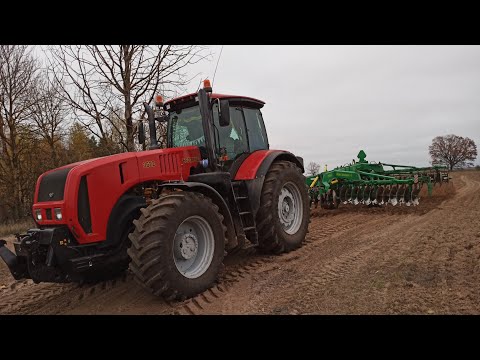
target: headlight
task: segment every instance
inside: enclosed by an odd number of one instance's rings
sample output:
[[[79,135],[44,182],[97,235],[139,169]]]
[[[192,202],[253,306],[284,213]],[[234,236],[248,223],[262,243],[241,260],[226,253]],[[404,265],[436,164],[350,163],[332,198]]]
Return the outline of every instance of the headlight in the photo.
[[[41,221],[42,220],[42,216],[41,211],[42,210],[38,209],[36,210],[35,211],[35,216],[37,221]]]
[[[62,213],[60,208],[54,208],[55,219],[56,218],[58,220],[62,220]]]

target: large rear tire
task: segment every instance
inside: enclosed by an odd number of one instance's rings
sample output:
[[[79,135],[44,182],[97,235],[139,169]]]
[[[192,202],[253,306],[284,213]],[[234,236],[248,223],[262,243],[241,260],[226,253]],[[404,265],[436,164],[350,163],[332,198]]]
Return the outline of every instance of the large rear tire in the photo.
[[[138,220],[134,221],[135,230],[129,237],[132,244],[128,252],[131,259],[130,268],[138,282],[157,296],[162,296],[170,300],[191,297],[206,290],[214,284],[221,268],[224,254],[226,228],[223,224],[223,217],[219,212],[219,208],[207,197],[197,192],[177,192],[152,201],[151,205],[142,210],[142,214]]]
[[[257,226],[259,238],[259,248],[262,252],[280,254],[278,253],[287,252],[300,247],[305,238],[308,228],[310,214],[308,190],[305,187],[305,180],[299,168],[294,164],[288,161],[280,161],[273,163],[266,176],[262,191],[259,210],[256,217]]]

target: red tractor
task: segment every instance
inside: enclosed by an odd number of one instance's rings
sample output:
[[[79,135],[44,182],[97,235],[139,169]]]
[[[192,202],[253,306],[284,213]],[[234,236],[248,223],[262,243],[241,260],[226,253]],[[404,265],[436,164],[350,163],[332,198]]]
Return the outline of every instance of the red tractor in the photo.
[[[300,247],[306,235],[309,219],[309,205],[302,159],[287,151],[270,150],[261,110],[265,102],[249,97],[213,93],[208,80],[198,92],[163,103],[157,96],[156,109],[144,104],[148,117],[150,133],[149,151],[124,153],[71,164],[43,173],[37,181],[34,198],[33,213],[37,227],[17,236],[14,254],[4,246],[5,241],[0,241],[0,255],[6,263],[15,279],[31,278],[35,282],[93,282],[115,277],[129,267],[136,280],[155,294],[170,299],[183,299],[197,294],[212,286],[218,275],[226,252],[252,244],[267,253],[280,253]],[[168,123],[168,148],[159,150],[156,135],[156,121]],[[139,142],[145,142],[143,123],[138,122]]]

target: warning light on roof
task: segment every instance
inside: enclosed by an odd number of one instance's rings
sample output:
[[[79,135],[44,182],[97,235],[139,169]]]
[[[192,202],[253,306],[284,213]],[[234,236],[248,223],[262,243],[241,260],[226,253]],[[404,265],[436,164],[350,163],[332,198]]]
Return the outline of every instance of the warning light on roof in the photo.
[[[164,106],[163,105],[163,97],[161,95],[157,95],[155,98],[155,102],[158,107]]]
[[[203,86],[205,90],[205,91],[209,92],[212,92],[212,87],[209,79],[205,79],[203,82]]]

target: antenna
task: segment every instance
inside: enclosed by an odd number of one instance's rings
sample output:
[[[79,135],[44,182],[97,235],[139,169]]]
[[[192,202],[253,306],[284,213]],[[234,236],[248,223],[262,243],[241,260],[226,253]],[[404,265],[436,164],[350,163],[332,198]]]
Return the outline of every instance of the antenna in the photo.
[[[214,73],[212,82],[212,86],[213,88],[216,72],[218,67],[219,61],[221,57],[223,50],[224,45],[222,45],[221,50],[219,56],[217,60],[217,62]]]
[[[197,93],[199,89],[202,82],[202,79],[200,79],[199,84],[196,91]]]

